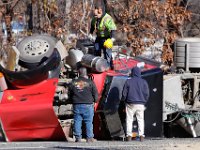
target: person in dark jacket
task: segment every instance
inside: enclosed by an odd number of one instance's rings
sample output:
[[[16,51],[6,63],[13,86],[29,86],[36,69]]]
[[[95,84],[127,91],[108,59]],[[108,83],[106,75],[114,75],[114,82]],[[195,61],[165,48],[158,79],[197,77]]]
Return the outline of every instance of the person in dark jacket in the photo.
[[[149,88],[147,82],[143,79],[141,77],[141,72],[140,68],[136,67],[134,67],[131,72],[131,76],[133,76],[125,82],[122,93],[122,99],[125,100],[126,108],[126,133],[127,141],[131,141],[132,139],[132,130],[133,118],[135,114],[138,122],[138,132],[140,137],[140,141],[143,141],[145,135],[144,134],[144,118],[145,104],[147,103],[149,96]]]
[[[86,128],[86,137],[87,142],[93,142],[95,141],[93,131],[93,124],[94,108],[94,104],[97,100],[98,98],[98,94],[97,89],[93,81],[89,79],[88,78],[87,73],[87,69],[83,67],[82,66],[79,70],[79,77],[76,79],[74,79],[69,87],[69,95],[73,103],[74,123],[74,135],[76,139],[75,142],[81,142],[82,136],[82,121],[84,121]]]

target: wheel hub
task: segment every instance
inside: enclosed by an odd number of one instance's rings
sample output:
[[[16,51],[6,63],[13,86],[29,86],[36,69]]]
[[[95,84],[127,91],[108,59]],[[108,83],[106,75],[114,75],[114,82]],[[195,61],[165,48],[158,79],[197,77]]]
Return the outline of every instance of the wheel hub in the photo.
[[[24,45],[24,50],[26,55],[36,56],[41,55],[47,52],[48,51],[50,46],[46,41],[40,39],[38,40],[33,40]]]

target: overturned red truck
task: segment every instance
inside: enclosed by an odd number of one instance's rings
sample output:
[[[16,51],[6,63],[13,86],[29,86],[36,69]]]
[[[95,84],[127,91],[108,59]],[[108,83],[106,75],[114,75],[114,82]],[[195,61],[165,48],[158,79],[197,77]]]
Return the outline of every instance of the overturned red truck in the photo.
[[[7,87],[6,89],[1,88],[0,95],[0,109],[1,131],[5,141],[49,140],[66,140],[69,135],[63,128],[63,124],[64,120],[71,119],[73,125],[73,112],[71,107],[69,113],[60,113],[61,107],[66,108],[72,104],[68,103],[67,90],[67,86],[72,78],[78,76],[75,65],[80,63],[88,68],[91,78],[95,83],[98,89],[99,97],[98,101],[95,106],[94,129],[95,138],[104,140],[124,138],[125,134],[125,119],[124,104],[120,101],[122,88],[124,83],[129,76],[130,70],[140,62],[142,65],[142,75],[148,82],[150,89],[150,97],[145,114],[145,132],[147,137],[163,137],[162,113],[163,81],[163,74],[161,69],[159,69],[159,63],[140,57],[127,57],[126,49],[116,50],[116,56],[114,60],[115,70],[106,70],[106,64],[104,59],[100,57],[94,57],[91,53],[93,47],[91,42],[84,40],[80,40],[76,48],[69,50],[65,57],[65,50],[62,45],[58,45],[56,40],[46,35],[37,35],[23,39],[14,49],[19,51],[19,56],[15,65],[14,70],[7,69],[5,64],[0,66],[0,71],[5,79]],[[137,133],[137,125],[135,122],[133,132]],[[123,57],[118,56],[121,52]]]

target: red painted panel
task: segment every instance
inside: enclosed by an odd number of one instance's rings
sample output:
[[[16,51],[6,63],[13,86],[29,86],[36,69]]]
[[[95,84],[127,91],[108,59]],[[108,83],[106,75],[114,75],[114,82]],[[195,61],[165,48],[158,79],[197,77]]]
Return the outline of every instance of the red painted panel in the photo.
[[[56,86],[58,81],[57,79],[49,79],[25,89],[13,90],[8,90],[4,91],[2,99],[0,106],[0,115],[3,127],[6,137],[8,141],[14,141],[35,140],[65,140],[65,136],[59,123],[57,117],[54,112],[52,104],[53,104],[54,95]]]
[[[105,73],[97,74],[92,74],[93,76],[94,82],[97,88],[99,97],[98,96],[98,100],[99,101],[102,95],[102,93],[104,86],[105,79],[107,74],[104,72]],[[98,106],[98,101],[97,103],[95,105],[95,110],[97,110]]]

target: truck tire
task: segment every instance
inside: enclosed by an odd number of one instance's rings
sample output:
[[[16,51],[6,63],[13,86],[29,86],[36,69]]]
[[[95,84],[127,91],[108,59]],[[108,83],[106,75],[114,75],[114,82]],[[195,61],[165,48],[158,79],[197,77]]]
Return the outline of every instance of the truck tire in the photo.
[[[38,63],[44,58],[42,57],[47,57],[47,58],[52,54],[56,43],[56,39],[48,35],[32,35],[34,36],[27,37],[22,40],[17,46],[18,49],[20,53],[19,59],[24,63],[32,63],[30,64]]]

